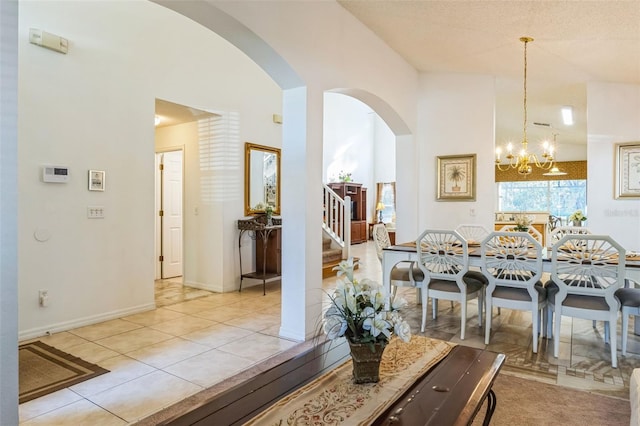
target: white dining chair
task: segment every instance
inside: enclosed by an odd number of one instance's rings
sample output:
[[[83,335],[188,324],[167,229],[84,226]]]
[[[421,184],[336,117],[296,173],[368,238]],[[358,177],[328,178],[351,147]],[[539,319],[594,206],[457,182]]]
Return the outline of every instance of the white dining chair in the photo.
[[[535,238],[541,245],[544,244],[543,234],[539,232],[535,227],[531,226],[529,226],[527,232]],[[508,224],[503,226],[500,230],[502,232],[518,232],[516,229],[516,225]]]
[[[612,368],[617,368],[616,346],[617,342],[617,321],[621,303],[615,295],[616,291],[624,286],[625,278],[625,250],[609,236],[590,234],[568,234],[561,238],[552,248],[551,279],[546,283],[548,304],[547,315],[547,335],[553,335],[554,343],[554,357],[558,358],[560,341],[560,331],[562,316],[568,316],[605,322],[605,333],[604,340],[610,344]]]
[[[425,230],[417,239],[416,244],[419,266],[424,274],[421,296],[422,302],[422,319],[421,332],[425,331],[428,298],[432,297],[432,316],[435,321],[437,317],[437,304],[439,299],[454,301],[460,303],[461,309],[461,339],[465,338],[467,315],[467,300],[478,298],[478,309],[479,325],[482,326],[482,314],[484,302],[484,286],[482,282],[468,276],[469,265],[467,241],[459,234],[451,230]]]
[[[566,235],[592,234],[588,227],[563,226],[559,226],[552,230],[549,234],[549,246],[552,246],[554,244]]]
[[[489,344],[492,325],[492,307],[529,311],[532,315],[532,349],[535,354],[538,350],[538,340],[541,333],[544,337],[545,327],[540,324],[545,317],[544,312],[547,304],[546,291],[541,280],[543,274],[542,255],[542,245],[528,233],[524,232],[493,232],[482,241],[482,272],[487,278],[489,283],[486,289],[485,299],[486,309],[485,344]]]
[[[398,287],[414,287],[417,291],[416,298],[420,298],[420,291],[424,278],[424,274],[415,261],[404,261],[396,264],[391,270],[390,282],[392,287],[392,293],[394,298]],[[373,239],[375,244],[377,256],[381,263],[383,259],[383,250],[391,245],[387,227],[383,224],[375,224],[372,229]]]
[[[461,224],[456,227],[455,230],[457,232],[464,238],[467,240],[468,244],[478,244],[488,236],[490,232],[487,228],[482,225],[476,224]]]
[[[627,356],[627,347],[629,324],[629,316],[640,316],[640,283],[630,279],[625,279],[625,287],[616,290],[615,295],[621,303],[622,323],[621,337],[622,347],[622,355]]]

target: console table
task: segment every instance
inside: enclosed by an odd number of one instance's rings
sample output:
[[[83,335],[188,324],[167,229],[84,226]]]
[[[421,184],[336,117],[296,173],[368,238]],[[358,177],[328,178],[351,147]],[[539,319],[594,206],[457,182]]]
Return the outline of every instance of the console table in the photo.
[[[269,225],[265,216],[260,216],[255,218],[238,220],[238,229],[240,230],[238,242],[239,252],[239,264],[241,273],[239,290],[241,293],[242,287],[243,279],[247,278],[251,279],[262,280],[263,284],[263,295],[266,294],[266,282],[281,278],[281,256],[280,247],[281,235],[280,237],[282,219],[273,217]],[[252,239],[256,241],[256,253],[255,257],[256,271],[248,273],[242,273],[242,238],[246,232]]]

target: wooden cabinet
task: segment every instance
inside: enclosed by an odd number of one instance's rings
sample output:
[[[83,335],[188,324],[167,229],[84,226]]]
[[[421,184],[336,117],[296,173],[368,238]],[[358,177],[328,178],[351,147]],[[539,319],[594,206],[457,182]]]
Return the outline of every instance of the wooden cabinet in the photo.
[[[351,231],[351,244],[366,242],[367,238],[367,188],[362,187],[362,184],[350,182],[340,182],[338,183],[330,183],[327,185],[343,199],[348,195],[351,199],[352,204]]]
[[[256,243],[255,262],[257,271],[262,271],[264,265],[264,273],[281,275],[281,229],[277,228],[268,234],[266,240],[262,238],[256,238]]]

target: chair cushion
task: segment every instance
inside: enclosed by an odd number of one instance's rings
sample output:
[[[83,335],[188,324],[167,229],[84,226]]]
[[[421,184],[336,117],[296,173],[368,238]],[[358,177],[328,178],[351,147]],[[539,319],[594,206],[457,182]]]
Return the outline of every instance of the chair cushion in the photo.
[[[640,307],[640,289],[636,288],[621,288],[615,291],[615,295],[619,300],[622,306],[633,307]]]
[[[482,272],[473,270],[469,270],[465,275],[465,278],[470,278],[475,280],[483,284],[484,285],[488,285],[489,283],[488,279],[487,278]]]
[[[524,301],[532,301],[528,291],[524,288],[520,288],[504,286],[497,286],[492,294],[492,298],[496,298],[513,300]],[[539,301],[545,300],[547,296],[547,291],[543,285],[540,281],[535,284],[534,288],[537,290],[538,294]]]
[[[455,281],[436,279],[430,281],[428,285],[429,289],[451,292],[455,292],[459,293],[460,289]],[[463,278],[463,279],[467,286],[467,293],[473,293],[479,290],[483,287],[483,284],[478,281],[471,279]]]
[[[424,274],[420,268],[416,266],[411,267],[410,264],[405,262],[406,263],[400,263],[393,267],[391,271],[391,281],[410,281],[410,276],[409,272],[412,268],[413,277],[416,282],[420,282],[424,281]]]
[[[610,308],[604,297],[579,295],[569,294],[563,302],[563,306],[566,306],[576,308],[594,310],[601,310],[608,311]],[[547,290],[547,298],[551,304],[555,304],[555,297],[559,291],[558,285],[554,282],[550,280],[545,287]]]

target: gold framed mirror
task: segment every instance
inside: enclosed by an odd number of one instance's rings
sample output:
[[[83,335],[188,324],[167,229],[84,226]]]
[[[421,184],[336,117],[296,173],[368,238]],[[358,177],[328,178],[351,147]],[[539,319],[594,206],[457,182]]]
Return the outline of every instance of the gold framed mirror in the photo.
[[[245,145],[245,215],[248,216],[264,212],[267,205],[273,206],[273,214],[280,215],[280,149],[246,142]]]

